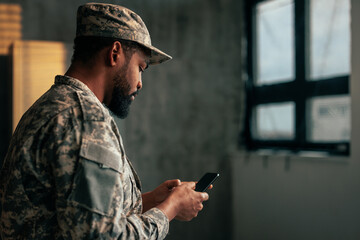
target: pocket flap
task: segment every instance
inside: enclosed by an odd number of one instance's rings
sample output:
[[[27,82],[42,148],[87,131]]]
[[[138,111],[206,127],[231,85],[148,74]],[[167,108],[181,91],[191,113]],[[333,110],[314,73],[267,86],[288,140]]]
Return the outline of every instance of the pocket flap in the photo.
[[[121,154],[117,152],[111,151],[108,149],[98,144],[92,143],[94,142],[84,141],[81,146],[80,152],[80,156],[97,163],[102,167],[107,168],[111,168],[116,171],[121,172]]]

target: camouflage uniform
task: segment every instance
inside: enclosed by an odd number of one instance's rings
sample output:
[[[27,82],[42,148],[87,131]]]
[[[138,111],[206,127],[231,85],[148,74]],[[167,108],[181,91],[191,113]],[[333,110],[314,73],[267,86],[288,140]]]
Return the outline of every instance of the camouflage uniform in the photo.
[[[8,238],[23,239],[81,239],[85,238],[108,239],[163,239],[167,235],[169,224],[167,217],[158,208],[153,208],[142,214],[142,202],[139,179],[126,157],[120,134],[114,121],[107,110],[85,84],[75,79],[64,76],[57,76],[51,89],[40,98],[23,116],[13,136],[7,156],[1,173],[0,194],[2,212],[0,226],[3,240]]]

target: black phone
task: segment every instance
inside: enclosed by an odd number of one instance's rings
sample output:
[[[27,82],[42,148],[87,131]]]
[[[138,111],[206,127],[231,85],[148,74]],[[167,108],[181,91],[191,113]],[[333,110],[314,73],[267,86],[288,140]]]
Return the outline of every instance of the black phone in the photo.
[[[207,190],[210,185],[219,177],[219,174],[217,173],[206,173],[197,183],[195,189],[195,191],[199,192],[203,192]]]

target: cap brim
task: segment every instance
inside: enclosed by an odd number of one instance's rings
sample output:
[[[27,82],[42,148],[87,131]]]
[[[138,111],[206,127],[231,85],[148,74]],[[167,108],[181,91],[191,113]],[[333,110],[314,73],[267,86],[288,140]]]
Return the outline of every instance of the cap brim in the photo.
[[[140,43],[139,44],[150,50],[150,53],[151,55],[148,60],[148,64],[151,65],[159,64],[171,59],[173,58],[169,55],[156,48],[152,46],[147,45]]]

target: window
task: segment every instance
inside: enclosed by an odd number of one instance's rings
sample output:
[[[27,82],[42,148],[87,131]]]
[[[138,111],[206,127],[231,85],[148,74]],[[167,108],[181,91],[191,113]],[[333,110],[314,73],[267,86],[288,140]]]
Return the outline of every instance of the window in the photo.
[[[246,90],[247,94],[246,121],[245,135],[247,146],[250,150],[267,148],[274,149],[287,149],[295,152],[307,150],[312,151],[323,151],[328,153],[345,155],[349,154],[350,128],[350,104],[349,88],[350,62],[350,0],[246,0],[247,67],[248,75]]]

